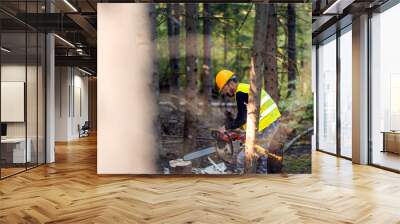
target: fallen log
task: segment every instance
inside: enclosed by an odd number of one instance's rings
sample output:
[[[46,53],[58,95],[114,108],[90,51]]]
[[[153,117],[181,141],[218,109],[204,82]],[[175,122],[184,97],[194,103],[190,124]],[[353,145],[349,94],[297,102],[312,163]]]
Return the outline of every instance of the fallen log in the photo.
[[[259,145],[255,144],[254,146],[256,153],[264,155],[279,161],[282,161],[283,158],[282,157],[270,152],[266,149]]]

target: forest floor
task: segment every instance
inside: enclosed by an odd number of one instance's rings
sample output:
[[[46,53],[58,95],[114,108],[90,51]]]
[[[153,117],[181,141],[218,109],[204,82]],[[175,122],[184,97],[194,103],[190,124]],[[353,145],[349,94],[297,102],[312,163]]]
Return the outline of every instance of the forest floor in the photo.
[[[160,99],[161,144],[160,159],[160,167],[161,171],[169,165],[169,161],[175,159],[183,157],[183,147],[184,109],[183,105],[178,103],[167,94],[161,94]],[[203,113],[200,111],[197,115],[197,126],[196,148],[188,150],[192,152],[216,145],[216,141],[211,137],[211,130],[220,128],[224,123],[225,117],[225,111],[230,111],[236,114],[234,104],[222,104],[218,102],[214,102],[209,105],[209,109],[207,113]],[[311,134],[302,138],[285,152],[283,156],[283,172],[288,173],[311,173]],[[203,168],[212,165],[206,156],[193,161],[193,168]],[[209,155],[211,159],[217,163],[223,162],[215,152]],[[297,132],[292,132],[289,137],[290,139],[296,136]]]

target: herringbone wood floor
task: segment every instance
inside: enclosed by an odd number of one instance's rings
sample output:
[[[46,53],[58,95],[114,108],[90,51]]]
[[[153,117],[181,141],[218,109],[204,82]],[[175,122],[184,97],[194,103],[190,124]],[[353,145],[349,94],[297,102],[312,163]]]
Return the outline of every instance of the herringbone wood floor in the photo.
[[[155,177],[113,176],[96,176],[96,139],[92,137],[83,140],[64,144],[57,144],[57,163],[40,167],[7,179],[0,181],[0,223],[173,223],[375,223],[400,223],[400,175],[381,170],[373,167],[353,165],[348,161],[317,152],[313,153],[313,175],[253,177],[213,177]]]

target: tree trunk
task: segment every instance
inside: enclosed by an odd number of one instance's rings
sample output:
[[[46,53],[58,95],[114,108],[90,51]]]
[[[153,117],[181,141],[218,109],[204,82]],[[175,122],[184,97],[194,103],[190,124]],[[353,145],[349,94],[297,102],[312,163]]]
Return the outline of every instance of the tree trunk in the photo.
[[[226,70],[227,64],[228,47],[227,32],[228,32],[227,30],[228,28],[226,23],[223,23],[223,64]],[[223,17],[225,18],[227,15],[227,10],[226,6],[223,10]]]
[[[295,84],[296,78],[296,13],[295,4],[288,4],[287,13],[287,18],[288,40],[288,96],[291,96],[293,92],[296,88]]]
[[[179,3],[171,3],[167,5],[167,15],[168,17],[167,22],[168,40],[169,54],[169,58],[170,76],[169,80],[170,92],[175,93],[175,91],[179,89],[179,35],[180,31],[179,10]]]
[[[279,85],[278,81],[277,62],[277,15],[275,5],[271,4],[268,11],[268,23],[267,28],[266,47],[265,68],[264,85],[266,90],[276,103],[280,102],[279,101]]]
[[[256,4],[256,12],[254,32],[254,43],[251,61],[250,78],[250,85],[249,98],[247,108],[248,112],[247,117],[246,136],[245,159],[245,173],[255,173],[256,163],[255,150],[254,148],[256,140],[256,135],[258,130],[259,112],[261,93],[262,83],[262,79],[264,72],[264,61],[265,55],[264,55],[266,35],[266,31],[267,27],[265,25],[268,21],[268,17],[267,15],[269,6],[266,4]]]
[[[171,160],[169,161],[171,174],[191,174],[192,172],[192,162],[190,161],[185,161],[181,159],[176,159],[178,160]]]
[[[161,125],[160,121],[159,112],[160,111],[158,107],[159,103],[159,63],[157,55],[157,16],[155,4],[149,4],[149,13],[151,24],[151,29],[152,51],[153,66],[152,85],[152,91],[154,95],[154,102],[156,106],[155,111],[156,112],[154,117],[153,126],[154,133],[157,150],[156,148],[155,152],[159,153],[161,150]]]
[[[196,144],[196,132],[197,134],[196,125],[196,121],[195,112],[196,107],[195,102],[196,92],[196,84],[198,68],[197,67],[197,39],[198,31],[197,27],[198,23],[198,3],[189,3],[185,4],[186,22],[185,26],[186,30],[186,39],[185,43],[186,51],[186,77],[185,100],[185,110],[184,133],[184,146],[183,153],[185,154],[191,151],[195,150]]]
[[[204,48],[203,53],[204,51],[204,55],[203,73],[201,82],[202,84],[202,89],[201,91],[203,95],[204,100],[204,111],[207,111],[208,107],[208,103],[211,99],[211,93],[212,89],[211,80],[211,43],[211,32],[212,26],[211,19],[212,13],[210,5],[211,4],[205,3],[203,5],[203,15],[204,19],[203,34]]]
[[[224,24],[223,31],[223,46],[224,50],[223,59],[224,66],[226,69],[227,65],[227,56],[228,52],[227,39],[227,26],[228,25]]]

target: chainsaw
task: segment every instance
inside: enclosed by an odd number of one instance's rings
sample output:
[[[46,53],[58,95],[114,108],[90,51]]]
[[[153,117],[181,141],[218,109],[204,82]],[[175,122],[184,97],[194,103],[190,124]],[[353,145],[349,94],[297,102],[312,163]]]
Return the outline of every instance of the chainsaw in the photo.
[[[212,130],[211,133],[212,137],[216,140],[216,150],[217,154],[220,158],[226,162],[233,164],[236,162],[236,158],[240,151],[244,150],[246,137],[245,132],[235,131],[226,131],[222,132],[217,130]],[[281,161],[282,157],[270,152],[266,149],[255,143],[255,151],[259,154],[264,155],[276,160]]]
[[[230,164],[235,164],[236,162],[236,158],[240,151],[244,150],[245,134],[244,132],[234,131],[226,131],[222,132],[218,130],[213,130],[211,131],[211,135],[216,141],[215,147],[218,157],[220,158],[224,161]]]
[[[218,157],[229,165],[236,166],[238,154],[242,151],[244,151],[246,137],[245,132],[235,131],[226,131],[222,132],[218,130],[211,130],[211,135],[215,141],[215,146],[208,147],[185,155],[183,158],[185,160],[192,160],[209,155],[213,153],[217,153]],[[279,161],[283,158],[270,152],[259,145],[255,144],[254,148],[258,155],[264,155]]]
[[[231,141],[238,141],[245,142],[245,140],[246,136],[244,132],[234,131],[226,131],[222,132],[217,130],[212,130],[211,133],[212,136],[215,140],[220,141],[228,142]]]

